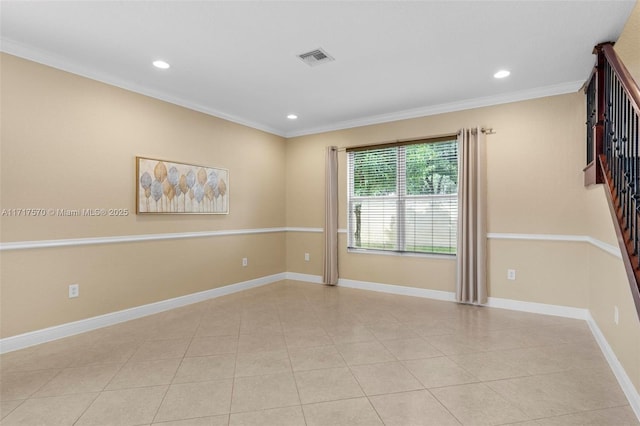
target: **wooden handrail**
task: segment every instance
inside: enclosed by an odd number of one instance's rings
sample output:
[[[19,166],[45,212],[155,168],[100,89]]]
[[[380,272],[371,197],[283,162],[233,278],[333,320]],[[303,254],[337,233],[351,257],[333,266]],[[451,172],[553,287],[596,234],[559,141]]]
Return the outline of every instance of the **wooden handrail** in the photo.
[[[640,115],[640,88],[633,78],[625,65],[621,61],[613,47],[613,43],[608,42],[596,46],[596,50],[600,47],[611,67],[614,71],[629,98],[631,104],[637,114]]]

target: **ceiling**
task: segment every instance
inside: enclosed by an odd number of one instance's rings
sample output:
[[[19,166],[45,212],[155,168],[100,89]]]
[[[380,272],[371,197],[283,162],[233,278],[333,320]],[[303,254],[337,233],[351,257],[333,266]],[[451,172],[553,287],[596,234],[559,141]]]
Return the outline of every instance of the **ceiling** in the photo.
[[[2,51],[286,137],[577,91],[589,75],[594,62],[593,45],[618,38],[636,0],[608,1],[332,1],[5,1],[0,2]],[[319,48],[326,50],[336,60],[310,68],[296,55]],[[158,58],[171,63],[169,70],[159,70],[151,65]],[[511,70],[511,76],[497,81],[492,75],[501,68]],[[285,118],[291,112],[300,116],[296,121]]]

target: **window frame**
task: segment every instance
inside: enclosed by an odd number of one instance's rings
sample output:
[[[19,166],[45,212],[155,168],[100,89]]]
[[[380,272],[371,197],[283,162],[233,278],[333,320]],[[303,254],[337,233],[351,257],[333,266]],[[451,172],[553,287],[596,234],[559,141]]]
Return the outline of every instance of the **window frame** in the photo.
[[[347,149],[347,251],[351,253],[379,254],[386,255],[424,257],[438,257],[455,258],[457,254],[457,248],[456,239],[453,240],[453,253],[432,251],[428,252],[424,251],[407,250],[406,219],[406,208],[408,200],[420,200],[431,201],[435,198],[448,197],[455,199],[456,207],[458,203],[458,183],[460,175],[460,168],[459,147],[456,146],[455,158],[457,170],[456,183],[456,192],[449,194],[431,194],[411,195],[407,194],[406,163],[406,151],[405,146],[443,142],[453,142],[458,143],[457,135],[448,135],[441,137],[362,146]],[[385,199],[394,201],[398,224],[402,223],[402,226],[397,226],[397,234],[395,240],[395,248],[383,248],[355,247],[353,240],[355,236],[355,221],[352,217],[355,203],[364,201]],[[396,163],[396,190],[394,195],[377,196],[373,195],[359,196],[354,195],[355,186],[353,180],[355,172],[355,161],[350,160],[351,152],[385,149],[383,148],[397,148]],[[456,229],[458,224],[458,217],[456,213],[455,224]]]

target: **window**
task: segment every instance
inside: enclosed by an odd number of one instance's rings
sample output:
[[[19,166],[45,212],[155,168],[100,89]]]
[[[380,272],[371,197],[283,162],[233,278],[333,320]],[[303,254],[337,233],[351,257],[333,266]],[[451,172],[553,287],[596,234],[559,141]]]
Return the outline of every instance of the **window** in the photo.
[[[457,194],[458,170],[457,141],[451,138],[446,140],[425,141],[381,147],[371,147],[348,150],[348,248],[353,249],[419,253],[455,254],[458,209]]]

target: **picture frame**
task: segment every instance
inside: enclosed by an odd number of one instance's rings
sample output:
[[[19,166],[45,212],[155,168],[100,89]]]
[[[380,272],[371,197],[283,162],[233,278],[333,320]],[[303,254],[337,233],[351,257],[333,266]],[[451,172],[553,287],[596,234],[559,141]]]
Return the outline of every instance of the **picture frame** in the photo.
[[[186,163],[136,156],[136,214],[229,214],[229,171],[223,168],[204,166]]]

